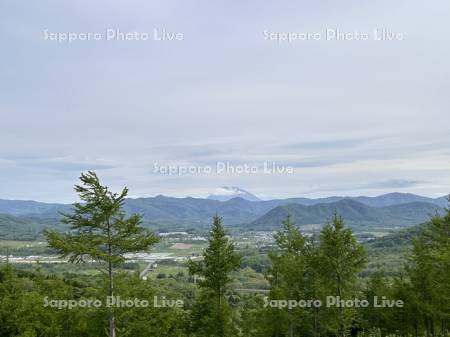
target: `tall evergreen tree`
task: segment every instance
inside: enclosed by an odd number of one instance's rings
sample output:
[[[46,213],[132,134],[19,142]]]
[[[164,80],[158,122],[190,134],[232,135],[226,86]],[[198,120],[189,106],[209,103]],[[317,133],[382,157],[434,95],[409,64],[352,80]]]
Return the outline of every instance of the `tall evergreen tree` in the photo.
[[[232,280],[230,273],[236,270],[240,267],[241,259],[239,255],[235,253],[233,244],[229,242],[222,224],[221,218],[218,215],[214,216],[207,249],[204,251],[202,261],[189,261],[189,270],[190,274],[200,277],[198,283],[201,290],[199,300],[193,314],[193,330],[200,336],[211,336],[222,337],[235,335],[235,331],[231,319],[230,309],[225,296],[227,291]]]
[[[326,286],[329,291],[328,296],[335,296],[341,299],[354,295],[354,290],[356,283],[357,273],[362,270],[366,263],[366,253],[362,245],[357,242],[350,229],[345,228],[343,218],[335,214],[331,222],[325,225],[322,229],[320,235],[320,261],[319,265]],[[352,311],[339,306],[332,316],[334,323],[329,327],[340,337],[345,337],[348,333],[353,317]]]
[[[268,280],[271,286],[270,298],[276,300],[299,300],[305,298],[306,289],[306,280],[305,276],[306,264],[306,255],[305,238],[294,224],[290,220],[289,215],[283,222],[283,230],[275,234],[275,241],[278,248],[269,254],[272,264],[268,272]],[[272,332],[275,335],[286,335],[290,337],[299,335],[301,328],[305,329],[305,326],[299,326],[304,322],[305,311],[300,308],[290,309],[286,308],[282,311],[276,309],[272,309],[275,326]]]
[[[320,268],[319,269],[320,259],[320,253],[318,236],[315,234],[308,238],[305,245],[306,263],[305,277],[307,286],[305,290],[305,298],[324,301],[324,291],[323,280]],[[316,337],[320,336],[322,331],[321,322],[321,308],[317,306],[314,306],[309,309],[312,323],[312,335]]]
[[[450,283],[450,210],[447,209],[444,216],[437,215],[431,218],[430,222],[419,236],[414,239],[412,254],[407,265],[407,270],[413,286],[416,297],[420,304],[419,311],[422,316],[426,335],[434,335],[437,329],[443,335],[448,331],[450,319]]]
[[[429,255],[436,271],[434,282],[435,292],[438,294],[436,303],[434,305],[440,324],[441,333],[444,334],[449,327],[450,317],[450,231],[450,209],[447,209],[445,215],[441,216],[434,216],[431,220],[430,226],[424,231],[423,235],[428,243]]]
[[[109,282],[108,287],[108,296],[113,297],[114,293],[113,271],[115,267],[125,261],[124,254],[146,250],[158,241],[157,237],[145,230],[141,225],[142,221],[140,215],[136,214],[126,217],[123,205],[129,189],[125,188],[119,193],[114,193],[100,183],[99,179],[93,171],[80,175],[81,185],[75,185],[75,190],[79,195],[81,201],[73,204],[73,214],[64,214],[62,222],[70,226],[68,233],[61,234],[50,229],[45,233],[49,246],[57,250],[63,257],[67,257],[71,263],[81,262],[88,258],[98,261],[106,262]],[[110,307],[109,320],[109,337],[115,337],[116,333],[114,310]]]
[[[438,294],[434,285],[434,281],[438,272],[434,266],[425,240],[423,235],[421,235],[414,239],[412,252],[407,269],[412,284],[415,291],[415,296],[420,304],[419,307],[418,315],[423,318],[423,324],[425,328],[426,335],[433,335],[435,322],[434,323],[433,303],[436,302]]]

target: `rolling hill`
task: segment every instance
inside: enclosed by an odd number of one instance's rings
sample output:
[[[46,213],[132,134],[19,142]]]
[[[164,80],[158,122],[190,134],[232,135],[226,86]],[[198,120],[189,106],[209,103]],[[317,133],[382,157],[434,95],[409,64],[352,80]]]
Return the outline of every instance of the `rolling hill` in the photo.
[[[29,200],[12,200],[0,199],[0,214],[6,214],[18,216],[25,215],[29,215],[33,214],[36,215],[40,215],[48,213],[50,214],[54,211],[65,207],[67,206],[63,204],[53,203],[46,203]]]
[[[46,228],[62,229],[64,226],[54,219],[42,219],[30,217],[22,216],[17,216],[4,214],[0,214],[0,240],[34,240],[42,235],[42,231]]]
[[[445,197],[434,199],[411,194],[392,193],[375,197],[355,197],[347,198],[337,196],[317,199],[299,198],[280,199],[259,201],[251,201],[239,197],[224,201],[188,197],[184,198],[167,197],[160,195],[155,197],[127,199],[124,206],[127,213],[139,213],[143,215],[144,222],[147,226],[158,229],[185,228],[189,227],[202,228],[209,226],[213,215],[218,214],[222,217],[225,224],[242,228],[275,229],[279,228],[281,221],[287,214],[291,214],[294,220],[300,224],[322,223],[329,219],[335,210],[343,216],[349,224],[399,226],[406,226],[419,223],[427,219],[428,215],[440,210],[448,203]],[[57,224],[60,217],[60,212],[69,213],[72,205],[18,200],[0,200],[0,214],[4,214],[2,232],[16,228],[29,228],[24,231],[29,234],[31,228],[38,229],[47,224]]]
[[[283,219],[290,215],[293,222],[298,225],[315,224],[322,224],[330,220],[335,212],[342,216],[347,224],[352,225],[363,225],[388,227],[401,226],[411,226],[428,220],[431,215],[438,213],[443,213],[443,209],[437,205],[421,202],[415,202],[383,207],[371,207],[357,201],[349,199],[344,199],[336,202],[312,205],[308,206],[296,204],[285,205],[276,207],[261,217],[252,222],[248,226],[249,229],[258,230],[280,228]]]

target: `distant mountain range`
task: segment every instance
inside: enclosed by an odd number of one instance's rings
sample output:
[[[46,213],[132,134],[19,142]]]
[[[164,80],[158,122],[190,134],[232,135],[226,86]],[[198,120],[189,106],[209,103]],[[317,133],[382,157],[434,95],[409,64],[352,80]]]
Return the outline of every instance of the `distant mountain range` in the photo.
[[[28,200],[10,200],[0,199],[0,213],[14,215],[40,215],[44,214],[48,212],[56,211],[56,214],[59,209],[67,207],[68,205],[61,204],[55,203],[46,203]]]
[[[416,202],[378,207],[372,207],[357,201],[349,199],[343,199],[336,202],[311,205],[307,206],[299,204],[291,204],[276,207],[261,217],[250,223],[248,227],[252,229],[268,229],[279,228],[283,219],[290,215],[293,222],[298,225],[317,224],[322,224],[330,220],[335,212],[344,218],[345,222],[350,225],[381,226],[385,227],[402,226],[409,226],[424,222],[429,219],[431,215],[443,213],[443,208],[435,204],[424,202]]]
[[[353,200],[372,207],[379,207],[390,206],[415,202],[424,202],[437,205],[443,208],[447,206],[448,204],[447,196],[444,196],[436,198],[431,198],[409,193],[402,193],[394,192],[396,193],[391,193],[373,197],[361,196],[354,197],[342,196],[335,196],[315,199],[301,198],[297,198],[285,199],[285,200],[304,205],[312,205],[324,203],[331,203],[346,199]]]
[[[336,210],[349,224],[397,226],[408,226],[422,222],[428,219],[430,214],[443,211],[447,204],[446,197],[436,198],[429,198],[412,194],[393,193],[372,197],[361,196],[357,197],[336,196],[316,199],[298,198],[250,201],[241,197],[237,197],[224,201],[211,199],[191,198],[177,198],[161,196],[146,198],[126,199],[125,208],[128,213],[142,213],[145,224],[153,228],[163,229],[181,227],[185,228],[189,227],[202,228],[209,226],[213,215],[218,214],[222,217],[226,225],[258,229],[275,229],[280,228],[281,221],[287,214],[291,215],[293,220],[298,224],[311,224],[322,223],[328,220]],[[42,228],[44,224],[57,224],[60,212],[69,213],[72,205],[42,203],[34,201],[8,200],[0,200],[0,214],[4,215],[3,220],[0,224],[0,231],[23,226],[24,223],[40,224],[36,227]]]

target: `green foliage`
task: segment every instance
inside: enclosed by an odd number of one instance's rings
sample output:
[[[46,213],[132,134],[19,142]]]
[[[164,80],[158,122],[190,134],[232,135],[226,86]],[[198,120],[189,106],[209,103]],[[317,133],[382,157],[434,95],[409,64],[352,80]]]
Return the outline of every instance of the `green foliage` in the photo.
[[[101,184],[96,174],[90,171],[86,174],[82,174],[80,178],[82,184],[74,187],[81,200],[73,205],[73,213],[64,215],[62,222],[71,227],[67,234],[60,234],[52,229],[45,232],[49,246],[58,251],[62,257],[68,257],[70,262],[83,262],[86,257],[98,261],[103,261],[107,263],[109,287],[108,296],[114,296],[113,285],[113,267],[125,262],[124,254],[146,250],[158,241],[156,237],[141,227],[141,216],[137,214],[126,217],[123,206],[128,191],[125,187],[120,194],[111,192],[107,187]],[[110,309],[109,328],[109,337],[115,337],[115,322],[114,310]]]
[[[400,230],[391,234],[375,239],[364,244],[368,254],[369,262],[363,274],[366,276],[370,276],[371,274],[383,271],[387,277],[399,277],[404,270],[407,255],[412,248],[414,238],[421,234],[426,226],[426,224],[420,224],[415,226]]]
[[[225,296],[232,280],[230,274],[239,268],[241,260],[240,256],[234,252],[234,247],[229,241],[221,222],[221,218],[216,215],[213,220],[208,247],[204,250],[202,261],[190,261],[189,266],[189,274],[199,276],[198,284],[201,290],[198,302],[192,314],[192,324],[191,329],[196,336],[215,336],[219,337],[230,336],[234,336],[236,332],[232,319],[230,307]]]
[[[321,270],[324,276],[327,280],[330,287],[335,289],[338,296],[343,295],[346,289],[351,289],[355,281],[357,273],[363,268],[366,262],[366,254],[363,246],[356,241],[350,229],[345,228],[343,218],[335,214],[331,223],[326,224],[323,228],[320,234],[320,245],[319,250],[320,254]]]
[[[434,334],[438,331],[440,334],[444,334],[449,327],[450,315],[450,211],[449,209],[444,216],[434,216],[430,223],[420,235],[414,240],[412,254],[409,259],[407,267],[407,271],[411,281],[416,299],[419,304],[418,311],[423,318],[425,331],[429,334]]]
[[[160,263],[145,282],[139,279],[136,264],[124,264],[124,253],[145,249],[157,240],[154,236],[142,229],[140,215],[126,216],[123,206],[127,189],[116,195],[101,185],[93,171],[82,176],[82,185],[75,187],[82,201],[74,205],[74,212],[63,217],[69,229],[64,235],[52,230],[46,233],[50,246],[73,262],[92,260],[89,264],[22,265],[14,268],[8,264],[0,269],[0,336],[89,337],[104,336],[113,313],[114,329],[119,337],[135,336],[218,337],[232,336],[249,337],[304,337],[359,336],[370,337],[393,336],[448,336],[450,317],[450,213],[433,217],[429,223],[366,243],[372,260],[378,261],[391,254],[399,256],[411,247],[405,269],[393,270],[392,264],[384,264],[386,272],[376,271],[377,265],[373,264],[370,273],[362,274],[367,261],[365,250],[341,218],[335,214],[329,223],[325,224],[318,236],[305,237],[288,217],[283,222],[283,228],[275,236],[276,247],[267,254],[261,253],[262,249],[246,246],[243,259],[238,255],[226,234],[219,216],[214,217],[209,240],[201,259],[192,259],[187,266],[178,261]],[[130,307],[111,310],[105,307],[62,310],[43,306],[45,299],[103,299],[114,292],[115,297],[152,300],[156,297],[183,300],[185,305],[181,308]],[[370,306],[361,308],[313,307],[274,308],[266,305],[268,300],[289,300],[318,299],[325,303],[326,296],[338,296],[342,299],[366,299]],[[374,296],[404,301],[404,307],[374,307]],[[14,242],[8,242],[8,248],[19,252],[23,247]],[[260,290],[270,288],[267,298]],[[29,250],[39,252],[38,247],[30,246]],[[106,263],[108,274],[101,269]],[[266,272],[266,280],[260,272]],[[190,275],[184,274],[188,267]]]
[[[108,291],[107,287],[99,288],[86,284],[73,283],[60,278],[48,277],[33,273],[20,273],[10,267],[0,268],[0,336],[4,337],[23,336],[47,336],[96,337],[105,335],[105,327],[108,317],[108,309],[104,306],[97,308],[86,308],[60,309],[44,305],[46,300],[77,300],[98,299],[104,302]],[[169,299],[184,299],[184,294],[176,287],[169,288],[156,284],[151,284],[142,281],[134,275],[126,273],[121,273],[116,276],[115,292],[123,299],[146,299],[152,304],[147,307],[135,307],[117,308],[115,312],[118,335],[122,336],[145,337],[149,336],[180,337],[185,336],[186,313],[183,308],[157,308],[153,307],[154,295],[160,298],[164,296]]]
[[[307,264],[306,255],[305,238],[290,220],[289,216],[283,222],[283,230],[274,235],[278,250],[269,253],[272,264],[268,272],[268,279],[271,285],[270,299],[284,299],[299,300],[305,298],[306,288],[306,282],[305,273]],[[302,328],[306,328],[301,324],[304,320],[306,314],[303,309],[297,308],[292,310],[282,311],[276,309],[272,309],[274,318],[276,317],[273,327],[272,333],[276,333],[289,331],[290,335],[298,335]]]
[[[120,194],[110,192],[107,187],[102,186],[97,176],[93,171],[86,174],[82,174],[80,179],[83,185],[76,185],[75,190],[80,196],[81,202],[73,204],[73,214],[65,214],[62,222],[70,226],[70,232],[62,235],[52,229],[45,232],[49,246],[55,249],[64,257],[68,257],[71,262],[81,262],[87,257],[96,260],[104,261],[116,265],[125,261],[124,253],[143,251],[147,249],[158,241],[156,237],[141,227],[141,215],[134,214],[127,218],[123,209],[123,204],[128,191],[125,187]]]
[[[264,273],[269,269],[271,262],[271,261],[267,254],[262,254],[258,252],[249,252],[251,253],[246,252],[246,253],[242,258],[242,265],[241,263],[242,268],[250,267],[254,270],[259,273]]]
[[[304,300],[318,300],[326,304],[326,296],[339,296],[343,299],[350,298],[356,294],[357,288],[357,274],[364,266],[366,260],[364,250],[361,245],[357,243],[350,230],[344,227],[343,219],[335,215],[331,223],[324,225],[319,237],[312,237],[307,240],[292,223],[289,216],[283,222],[284,229],[275,235],[277,249],[269,254],[272,264],[267,275],[271,286],[269,299],[278,301],[283,300],[289,300],[298,302]],[[319,306],[310,305],[303,308],[299,306],[279,308],[268,307],[265,313],[260,313],[261,317],[265,317],[259,333],[263,335],[290,336],[317,336],[328,334],[343,336],[347,334],[355,316],[353,311]]]
[[[377,274],[373,275],[365,287],[364,293],[369,301],[376,295],[380,297],[385,296],[403,301],[405,305],[401,308],[374,308],[370,306],[361,311],[363,328],[367,331],[377,326],[380,335],[398,334],[402,336],[411,335],[421,336],[426,335],[444,336],[448,335],[450,316],[450,275],[450,264],[449,260],[450,244],[450,218],[448,210],[445,216],[433,216],[429,223],[391,237],[401,245],[403,240],[412,241],[412,248],[406,264],[406,275],[401,274],[393,279]],[[383,240],[389,243],[390,239]],[[416,234],[411,237],[410,233]]]
[[[358,243],[349,229],[345,228],[343,218],[335,214],[331,222],[325,225],[320,233],[319,262],[319,266],[327,292],[328,296],[335,296],[341,299],[352,298],[356,290],[356,279],[357,273],[363,269],[366,263],[366,253],[362,245]],[[342,307],[336,308],[332,307],[331,311],[329,328],[339,336],[343,336],[347,335],[355,316],[354,310],[348,310]]]
[[[58,224],[58,221],[54,219],[49,219],[26,216],[19,216],[8,214],[0,214],[0,240],[18,240],[22,241],[43,239],[42,231],[50,226],[60,229],[64,229],[64,225]]]

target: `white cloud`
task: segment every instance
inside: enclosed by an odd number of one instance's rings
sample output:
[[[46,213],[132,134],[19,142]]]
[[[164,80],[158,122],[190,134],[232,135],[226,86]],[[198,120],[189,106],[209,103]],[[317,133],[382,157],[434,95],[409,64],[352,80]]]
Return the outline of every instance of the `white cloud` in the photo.
[[[199,2],[196,6],[179,0],[158,1],[60,2],[51,0],[27,4],[26,12],[18,2],[5,4],[0,15],[1,72],[0,87],[0,198],[33,198],[50,201],[64,201],[73,199],[72,187],[82,169],[98,167],[108,183],[114,186],[129,185],[132,195],[205,195],[218,186],[242,186],[259,195],[285,196],[351,193],[370,194],[399,190],[432,195],[448,192],[450,161],[449,145],[450,122],[448,94],[450,82],[448,35],[450,31],[447,18],[450,2],[442,0],[429,4],[417,0],[406,2],[379,1],[375,3],[309,3],[301,1],[222,3]],[[295,175],[238,175],[163,177],[150,173],[153,163],[208,165],[218,160],[254,164],[269,160],[295,166]],[[109,27],[147,32],[155,27],[184,32],[185,40],[180,42],[83,42],[60,44],[42,40],[42,31],[98,31]],[[366,31],[381,27],[405,33],[405,41],[376,41],[313,42],[278,44],[264,40],[262,30],[285,31],[316,31],[328,27]],[[417,184],[386,184],[399,181],[421,182]]]

